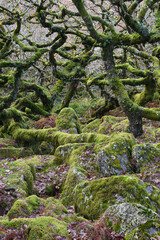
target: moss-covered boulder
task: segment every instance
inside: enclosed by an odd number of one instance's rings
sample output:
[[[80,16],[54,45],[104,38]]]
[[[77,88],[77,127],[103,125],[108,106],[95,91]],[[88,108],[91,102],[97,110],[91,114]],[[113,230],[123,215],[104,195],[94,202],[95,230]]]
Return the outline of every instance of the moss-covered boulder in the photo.
[[[74,196],[73,191],[77,184],[78,184],[84,180],[86,179],[87,171],[84,170],[79,164],[73,163],[68,173],[66,180],[64,184],[63,190],[61,194],[61,200],[64,205],[72,205],[74,202]]]
[[[155,147],[155,145],[150,143],[140,143],[142,144],[137,144],[133,146],[132,152],[132,156],[133,160],[136,164],[137,168],[140,170],[143,165],[147,163],[152,163],[150,162],[157,160],[155,159],[160,158],[160,148]]]
[[[135,143],[135,139],[133,138],[132,134],[126,133],[120,133],[115,135],[111,136],[109,143],[99,149],[97,153],[97,161],[99,165],[100,169],[100,170],[103,174],[103,175],[108,177],[114,175],[119,175],[123,174],[127,172],[132,173],[135,171],[135,165],[131,161],[131,157],[132,147]]]
[[[35,195],[32,195],[27,198],[23,199],[19,199],[16,201],[14,203],[12,207],[7,214],[7,215],[9,218],[10,219],[17,217],[27,217],[29,215],[35,213],[33,212],[44,206],[45,202],[46,201],[40,198]]]
[[[83,133],[84,132],[88,133],[86,132],[90,133],[90,132],[94,133],[98,133],[98,131],[99,127],[102,122],[102,120],[100,119],[95,119],[95,120],[86,125],[83,129]],[[102,131],[101,133],[103,133]]]
[[[25,196],[29,194],[32,194],[33,190],[33,185],[34,173],[35,171],[34,166],[29,165],[18,161],[18,160],[11,162],[9,162],[5,160],[4,160],[0,162],[1,175],[5,184],[6,184],[5,188],[8,192],[9,191],[11,190],[13,193],[14,196],[14,192],[18,192],[22,195],[20,196]]]
[[[39,216],[41,217],[33,218],[17,218],[10,220],[12,221],[6,220],[0,220],[0,225],[12,230],[14,227],[14,229],[19,228],[24,229],[24,230],[26,234],[26,239],[29,240],[37,239],[38,240],[52,240],[56,239],[57,235],[58,235],[64,238],[67,238],[68,234],[67,227],[67,223],[66,223],[63,221],[59,220],[56,218],[48,216]]]
[[[74,200],[75,210],[80,214],[89,219],[97,219],[108,207],[118,203],[122,203],[126,202],[133,203],[138,203],[144,205],[144,206],[153,210],[159,212],[160,200],[160,190],[157,188],[149,184],[144,182],[133,175],[134,176],[121,175],[123,176],[114,176],[106,178],[98,179],[91,181],[84,181],[76,186],[74,190]]]
[[[103,116],[105,117],[102,117],[102,122],[99,127],[98,132],[98,133],[103,134],[111,134],[116,132],[118,133],[126,130],[128,126],[128,120],[126,118],[122,117],[107,116]]]
[[[10,139],[0,138],[0,159],[10,158],[17,157],[22,157],[27,156],[33,154],[33,151],[30,149],[29,149],[22,147],[18,147],[17,142],[16,144],[15,140]]]
[[[62,131],[66,131],[66,132],[74,134],[81,133],[81,130],[80,123],[77,116],[75,112],[72,108],[63,108],[59,114],[56,119],[56,126],[58,130]]]
[[[160,232],[160,224],[159,220],[150,220],[145,223],[138,226],[137,228],[133,229],[130,233],[126,233],[125,238],[127,240],[137,239],[140,240],[159,240]]]
[[[0,158],[3,159],[8,158],[19,157],[23,157],[28,156],[34,153],[33,152],[31,149],[24,148],[22,147],[23,148],[9,147],[0,147]]]
[[[55,215],[60,216],[64,215],[68,213],[68,211],[61,202],[61,201],[56,199],[52,197],[50,197],[46,199],[45,202],[45,206],[44,210],[43,215],[50,216],[54,217]]]
[[[58,147],[57,148],[54,154],[54,158],[52,162],[54,164],[61,164],[65,162],[65,163],[69,163],[69,159],[72,152],[76,149],[83,145],[85,143],[67,143],[69,144],[62,145]]]
[[[88,124],[83,128],[83,132],[90,133],[88,132],[103,134],[111,134],[115,132],[120,133],[118,132],[126,131],[127,128],[129,124],[127,119],[124,117],[116,117],[112,116],[108,115],[110,116],[104,116],[100,119],[96,119],[91,122]]]
[[[7,214],[10,220],[11,219],[14,217],[27,217],[32,214],[39,214],[47,216],[50,216],[61,215],[68,212],[61,202],[51,197],[44,199],[40,198],[35,195],[32,195],[24,199],[19,199],[16,201],[14,203],[12,207]]]
[[[71,152],[70,156],[67,161],[70,166],[70,169],[68,173],[67,178],[65,182],[61,197],[64,204],[73,204],[74,197],[73,192],[74,189],[76,185],[83,181],[87,179],[95,179],[101,176],[101,175],[98,164],[97,163],[96,154],[94,150],[94,144],[90,144],[84,143],[83,144],[79,144],[79,147],[75,149]]]
[[[160,226],[159,215],[150,209],[145,207],[140,204],[132,203],[125,203],[127,202],[123,203],[115,204],[107,208],[106,212],[103,215],[100,220],[101,222],[101,219],[105,220],[106,227],[111,227],[114,231],[118,232],[122,232],[128,237],[124,239],[132,240],[130,239],[143,239],[143,240],[147,239],[149,240],[153,233],[155,235],[160,230]],[[137,235],[142,238],[133,238],[133,230]],[[139,234],[142,230],[143,228],[143,234],[141,235]],[[145,236],[146,238],[143,237]]]

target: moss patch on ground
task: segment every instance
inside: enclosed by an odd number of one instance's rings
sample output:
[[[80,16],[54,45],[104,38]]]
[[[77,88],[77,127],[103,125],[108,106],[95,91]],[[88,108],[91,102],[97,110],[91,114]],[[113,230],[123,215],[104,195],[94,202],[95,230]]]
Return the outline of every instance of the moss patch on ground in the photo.
[[[20,218],[14,219],[10,221],[6,220],[0,220],[0,226],[4,226],[7,228],[17,228],[21,227],[22,229],[25,225],[25,229],[27,232],[27,239],[30,240],[37,239],[46,240],[53,240],[57,234],[62,236],[67,237],[68,235],[67,228],[67,224],[63,221],[58,220],[57,218],[42,216],[35,218]]]

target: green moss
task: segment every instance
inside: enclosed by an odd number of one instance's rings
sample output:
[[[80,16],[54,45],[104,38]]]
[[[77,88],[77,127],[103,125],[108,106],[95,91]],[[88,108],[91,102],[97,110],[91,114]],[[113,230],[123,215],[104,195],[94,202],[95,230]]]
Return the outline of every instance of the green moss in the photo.
[[[58,215],[60,216],[64,214],[67,214],[68,212],[68,211],[61,202],[62,201],[52,198],[54,197],[50,197],[46,199],[45,204],[44,215],[48,216],[52,216],[55,217],[53,216]]]
[[[75,112],[72,108],[63,108],[59,114],[56,119],[56,126],[60,131],[63,130],[68,130],[70,134],[71,133],[73,134],[75,133],[79,133],[81,132],[81,128],[80,123],[77,116]]]
[[[16,161],[22,164],[27,164],[30,168],[34,178],[36,177],[36,167],[39,166],[41,167],[41,171],[42,171],[46,170],[51,163],[54,158],[54,156],[46,155],[36,155],[28,157],[20,159],[19,159]]]
[[[90,117],[90,108],[92,104],[92,101],[89,100],[88,102],[88,98],[85,97],[84,94],[86,95],[85,91],[81,89],[81,91],[78,91],[78,94],[83,94],[83,98],[77,99],[75,100],[77,101],[71,101],[70,105],[69,106],[74,109],[74,110],[78,116],[79,117]]]
[[[15,216],[19,217],[19,216],[23,217],[28,216],[28,215],[33,213],[38,207],[38,205],[40,205],[44,204],[45,201],[41,199],[34,195],[31,196],[25,199],[20,199],[15,202],[12,207],[7,214],[7,215],[9,218],[10,219]]]
[[[58,164],[58,165],[64,163],[69,163],[69,158],[73,150],[79,148],[79,146],[83,145],[83,143],[79,144],[80,143],[71,143],[73,144],[67,143],[69,144],[62,145],[58,147],[57,148],[54,154],[54,158],[52,162],[51,161],[51,165]]]
[[[148,143],[141,143],[143,144],[138,144],[134,145],[134,146],[132,150],[132,157],[135,162],[138,169],[140,170],[146,163],[150,163],[158,158],[159,158],[160,154],[160,149],[156,148],[154,144]]]
[[[15,202],[14,203],[12,207],[7,214],[10,220],[11,219],[16,216],[17,217],[26,217],[31,214],[34,214],[35,210],[37,213],[38,209],[41,213],[41,215],[43,210],[43,216],[51,216],[53,217],[57,215],[61,215],[68,212],[67,210],[60,201],[55,199],[51,197],[46,199],[47,200],[37,197],[36,195],[32,195],[24,199],[20,199]]]
[[[25,181],[26,181],[27,185],[27,194],[32,194],[33,190],[33,177],[30,166],[26,164],[20,163],[19,161],[15,161],[15,162],[9,164],[10,169],[13,169],[14,173],[12,174],[16,175],[13,177],[19,178],[19,177]],[[12,178],[11,180],[11,176],[9,176],[10,182],[11,184]]]
[[[61,194],[61,200],[64,205],[69,205],[73,204],[74,200],[74,198],[73,191],[77,184],[86,179],[87,172],[78,164],[77,163],[73,163],[71,166],[66,179],[63,190]]]
[[[4,176],[5,176],[4,183],[6,183],[6,189],[12,189],[15,191],[17,191],[26,195],[28,194],[32,194],[33,188],[33,176],[31,168],[29,165],[16,161],[10,162],[6,162],[5,160],[1,162],[1,175]]]
[[[92,132],[93,133],[97,133],[98,131],[99,125],[100,125],[102,121],[99,119],[97,119],[93,121],[88,124],[86,124],[88,125],[83,128],[83,132],[88,133],[86,132],[90,133]],[[103,132],[98,132],[101,133]]]
[[[0,146],[3,147],[17,147],[17,144],[16,144],[15,140],[3,138],[0,138]]]
[[[93,142],[97,143],[104,142],[110,139],[110,137],[103,134],[88,133],[74,134],[70,134],[58,131],[54,131],[56,130],[51,128],[47,129],[34,130],[32,129],[21,129],[19,125],[15,124],[14,124],[10,126],[10,129],[14,138],[16,141],[21,143],[22,144],[26,144],[33,147],[35,144],[39,144],[44,141],[45,141],[52,145],[53,147],[52,154],[58,146],[63,145],[70,143],[89,143]]]
[[[0,157],[3,158],[8,158],[17,157],[21,157],[26,156],[32,153],[32,150],[30,149],[21,148],[9,147],[3,147],[1,148],[0,149]]]
[[[27,239],[30,240],[36,239],[39,240],[50,240],[55,239],[55,234],[56,234],[67,237],[68,235],[67,229],[67,225],[65,222],[61,221],[56,218],[51,217],[41,216],[42,217],[32,218],[19,218],[11,220],[12,221],[4,220],[0,221],[0,225],[2,226],[3,225],[7,228],[14,228],[23,227],[25,224],[28,228],[27,230],[28,234]]]
[[[109,137],[105,135],[101,134],[97,134],[96,133],[97,139],[98,140],[99,136],[105,136],[107,137],[103,140],[105,141],[99,141],[95,141],[95,152],[98,153],[103,147],[108,145],[109,146],[115,143],[120,144],[122,141],[123,147],[123,148],[127,148],[128,145],[129,149],[131,149],[134,144],[136,144],[135,138],[134,138],[132,134],[128,133],[120,132],[122,133],[114,133],[109,136]]]
[[[144,106],[144,105],[150,101],[152,101],[153,98],[156,91],[156,82],[152,81],[152,79],[148,78],[147,80],[147,84],[146,84],[144,89],[140,94],[136,94],[134,97],[134,100],[136,104]]]
[[[125,176],[114,176],[91,181],[92,182],[85,181],[77,185],[74,191],[74,203],[76,211],[85,217],[91,219],[96,219],[110,206],[117,203],[124,202],[139,203],[153,210],[158,211],[160,202],[160,193],[159,189],[140,180],[134,176]]]
[[[117,133],[123,131],[127,128],[128,124],[128,120],[126,118],[122,117],[107,116],[103,116],[105,117],[102,117],[102,122],[99,127],[98,132],[99,133],[101,133],[106,134],[104,133],[110,134],[116,131]]]

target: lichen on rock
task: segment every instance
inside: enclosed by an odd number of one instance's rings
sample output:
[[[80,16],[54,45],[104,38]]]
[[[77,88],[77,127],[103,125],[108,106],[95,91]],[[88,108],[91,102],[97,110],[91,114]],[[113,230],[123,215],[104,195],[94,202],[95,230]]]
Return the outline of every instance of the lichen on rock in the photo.
[[[111,227],[114,231],[118,232],[122,232],[129,236],[133,230],[138,232],[142,227],[143,226],[144,233],[148,231],[149,234],[151,226],[149,226],[152,222],[152,232],[157,234],[160,229],[160,221],[158,224],[159,215],[155,212],[150,209],[143,206],[141,204],[131,203],[123,202],[125,203],[121,203],[113,205],[107,208],[107,209],[101,218],[104,218],[107,227]],[[134,239],[129,237],[127,239],[129,240]]]

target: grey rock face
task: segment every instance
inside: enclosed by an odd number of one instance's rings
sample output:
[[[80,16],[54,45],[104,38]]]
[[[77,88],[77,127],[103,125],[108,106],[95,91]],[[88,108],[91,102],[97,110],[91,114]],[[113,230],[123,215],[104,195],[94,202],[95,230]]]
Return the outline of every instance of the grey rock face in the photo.
[[[142,204],[131,203],[123,202],[125,203],[116,204],[109,207],[108,208],[104,214],[103,217],[105,217],[105,220],[106,224],[110,224],[110,227],[114,229],[118,227],[119,228],[119,232],[123,232],[124,233],[127,240],[135,239],[139,239],[139,237],[143,237],[140,239],[150,239],[150,237],[154,234],[158,233],[159,229],[160,231],[160,226],[158,222],[159,217],[157,213],[141,205]],[[142,236],[141,231],[143,228],[143,232],[144,236]]]
[[[132,141],[121,138],[120,139],[116,139],[115,141],[108,144],[104,147],[100,149],[100,150],[97,154],[97,162],[99,166],[100,170],[103,174],[104,176],[109,177],[113,175],[119,175],[123,174],[127,172],[132,173],[134,172],[134,167],[130,161],[131,153],[131,142]]]

